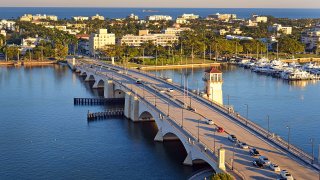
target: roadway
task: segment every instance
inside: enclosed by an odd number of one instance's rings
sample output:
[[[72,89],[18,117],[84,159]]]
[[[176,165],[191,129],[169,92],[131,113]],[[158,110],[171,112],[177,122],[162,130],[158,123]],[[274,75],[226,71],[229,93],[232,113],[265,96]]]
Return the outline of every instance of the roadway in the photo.
[[[191,101],[192,107],[196,109],[196,112],[187,110],[178,105],[180,101],[189,104],[191,99],[185,98],[184,93],[179,87],[173,86],[163,82],[164,81],[154,78],[150,78],[150,74],[129,70],[130,77],[123,73],[117,73],[107,68],[103,68],[100,70],[110,74],[112,73],[113,78],[130,88],[141,96],[146,96],[145,100],[154,103],[154,98],[155,94],[157,98],[157,106],[164,114],[168,114],[168,101],[169,103],[169,117],[179,124],[183,123],[183,127],[197,137],[199,131],[199,140],[211,149],[217,148],[223,146],[226,150],[226,160],[230,165],[233,158],[233,151],[234,153],[234,168],[241,172],[247,179],[275,179],[280,177],[279,174],[272,171],[267,167],[262,169],[257,168],[252,165],[252,161],[256,158],[250,157],[248,149],[242,149],[235,147],[233,142],[229,141],[227,137],[229,133],[236,135],[239,140],[248,144],[250,148],[254,147],[258,149],[261,155],[267,156],[272,162],[278,164],[281,168],[289,171],[295,179],[319,179],[319,176],[316,170],[305,164],[288,153],[276,147],[242,125],[236,122],[229,117],[218,112],[211,107],[196,99],[192,98]],[[120,70],[124,72],[124,69],[95,61],[96,64],[111,67]],[[173,88],[174,92],[156,92],[157,89],[165,89],[167,88]],[[226,132],[224,133],[216,133],[216,125],[224,128]],[[204,117],[214,120],[215,125],[208,125],[205,121]],[[142,85],[136,84],[134,79],[140,79],[145,83]],[[183,112],[183,118],[182,118],[182,110]]]

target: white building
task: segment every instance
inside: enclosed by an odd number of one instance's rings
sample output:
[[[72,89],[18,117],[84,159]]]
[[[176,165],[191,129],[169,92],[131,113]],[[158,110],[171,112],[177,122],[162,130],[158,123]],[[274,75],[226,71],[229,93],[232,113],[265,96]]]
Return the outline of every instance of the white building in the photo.
[[[208,15],[207,19],[210,20],[217,20],[224,21],[228,21],[232,19],[236,19],[237,17],[237,15],[235,14],[223,14],[218,13],[214,14]]]
[[[237,39],[240,40],[253,40],[253,38],[251,37],[240,36],[232,35],[226,35],[226,39],[229,40]]]
[[[92,20],[96,20],[94,19],[101,20],[105,20],[105,18],[104,17],[99,15],[100,14],[96,14],[96,15],[91,17]]]
[[[96,50],[98,49],[102,49],[106,47],[108,45],[114,45],[115,43],[115,34],[111,33],[108,33],[107,29],[100,29],[98,33],[93,33],[90,35],[89,42],[89,50],[91,55],[94,55]]]
[[[232,28],[230,31],[231,34],[235,34],[238,35],[242,34],[242,31],[238,28]]]
[[[273,24],[273,25],[268,27],[268,31],[273,32],[275,32],[285,34],[292,34],[292,27],[285,27],[280,24]]]
[[[199,15],[191,14],[184,14],[179,17],[187,20],[192,20],[200,18],[199,17]]]
[[[151,16],[147,16],[147,20],[152,21],[160,21],[165,20],[163,21],[168,21],[172,20],[172,17],[167,15],[153,15]]]
[[[20,21],[28,21],[28,22],[32,21],[32,14],[24,14],[24,15],[20,17]]]
[[[307,50],[312,50],[316,48],[320,48],[320,28],[315,28],[311,29],[307,31],[302,33],[301,38],[301,42],[306,45],[305,46]]]
[[[251,20],[254,22],[261,23],[265,23],[269,20],[268,19],[266,16],[252,15]]]
[[[181,27],[177,28],[173,27],[169,27],[166,29],[162,30],[162,33],[167,34],[171,34],[179,36],[182,31],[192,30],[190,28],[186,27]]]
[[[177,18],[176,21],[177,24],[185,24],[189,23],[186,19],[182,18]]]
[[[139,17],[138,16],[134,14],[129,14],[131,15],[127,16],[128,19],[137,20],[139,20]]]
[[[141,46],[142,43],[149,42],[151,41],[153,44],[163,46],[171,46],[174,42],[178,41],[178,36],[177,36],[174,34],[149,34],[149,31],[147,30],[140,30],[139,33],[139,35],[126,35],[121,38],[120,42],[122,45],[135,46]]]
[[[50,15],[42,14],[44,15],[38,14],[32,16],[32,20],[48,20],[57,21],[58,19],[58,17],[54,15]]]
[[[15,26],[16,22],[12,21],[8,21],[3,19],[3,20],[0,21],[0,29],[4,29],[14,31],[15,30]]]
[[[79,21],[84,21],[89,20],[89,17],[81,16],[76,16],[72,17],[74,19],[72,20]]]

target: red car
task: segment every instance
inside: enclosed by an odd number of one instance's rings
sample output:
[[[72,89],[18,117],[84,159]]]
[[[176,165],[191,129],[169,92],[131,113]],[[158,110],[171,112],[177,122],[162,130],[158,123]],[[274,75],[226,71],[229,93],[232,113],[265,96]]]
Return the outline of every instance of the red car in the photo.
[[[222,127],[218,127],[217,132],[222,133],[224,132],[224,129]]]

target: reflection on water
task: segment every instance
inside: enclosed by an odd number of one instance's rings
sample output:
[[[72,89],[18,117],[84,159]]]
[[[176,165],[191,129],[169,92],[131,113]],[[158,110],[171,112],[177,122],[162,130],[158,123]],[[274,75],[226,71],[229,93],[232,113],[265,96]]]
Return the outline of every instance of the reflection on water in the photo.
[[[223,72],[223,90],[224,102],[228,101],[228,95],[230,104],[234,106],[235,110],[246,117],[246,104],[248,104],[248,113],[249,119],[261,125],[262,127],[267,128],[267,115],[270,115],[270,127],[271,131],[287,139],[287,125],[291,125],[291,134],[290,141],[307,151],[311,152],[310,138],[315,138],[316,144],[320,142],[320,138],[319,131],[320,123],[319,119],[320,115],[319,106],[320,94],[320,81],[294,81],[290,82],[268,76],[255,73],[249,70],[230,65],[225,65],[220,68]],[[192,69],[166,70],[150,71],[159,75],[164,74],[168,77],[172,78],[174,82],[184,84],[183,78],[186,76],[189,88],[204,90],[204,83],[202,80],[206,68],[196,68]]]

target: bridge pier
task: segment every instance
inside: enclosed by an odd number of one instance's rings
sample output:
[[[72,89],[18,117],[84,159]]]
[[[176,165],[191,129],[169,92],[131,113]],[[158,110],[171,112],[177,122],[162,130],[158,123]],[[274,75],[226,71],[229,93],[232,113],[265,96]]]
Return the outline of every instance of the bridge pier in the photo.
[[[114,84],[112,80],[106,80],[104,84],[104,97],[107,98],[114,98]]]
[[[193,165],[192,160],[192,156],[191,151],[189,151],[186,158],[185,159],[183,163],[185,165],[192,166]]]
[[[162,130],[161,127],[158,131],[158,132],[155,137],[154,140],[155,141],[159,142],[163,142],[164,138],[163,137]]]
[[[139,102],[138,98],[134,96],[131,92],[126,92],[125,95],[125,104],[124,113],[125,117],[133,121],[134,122],[139,121]]]

